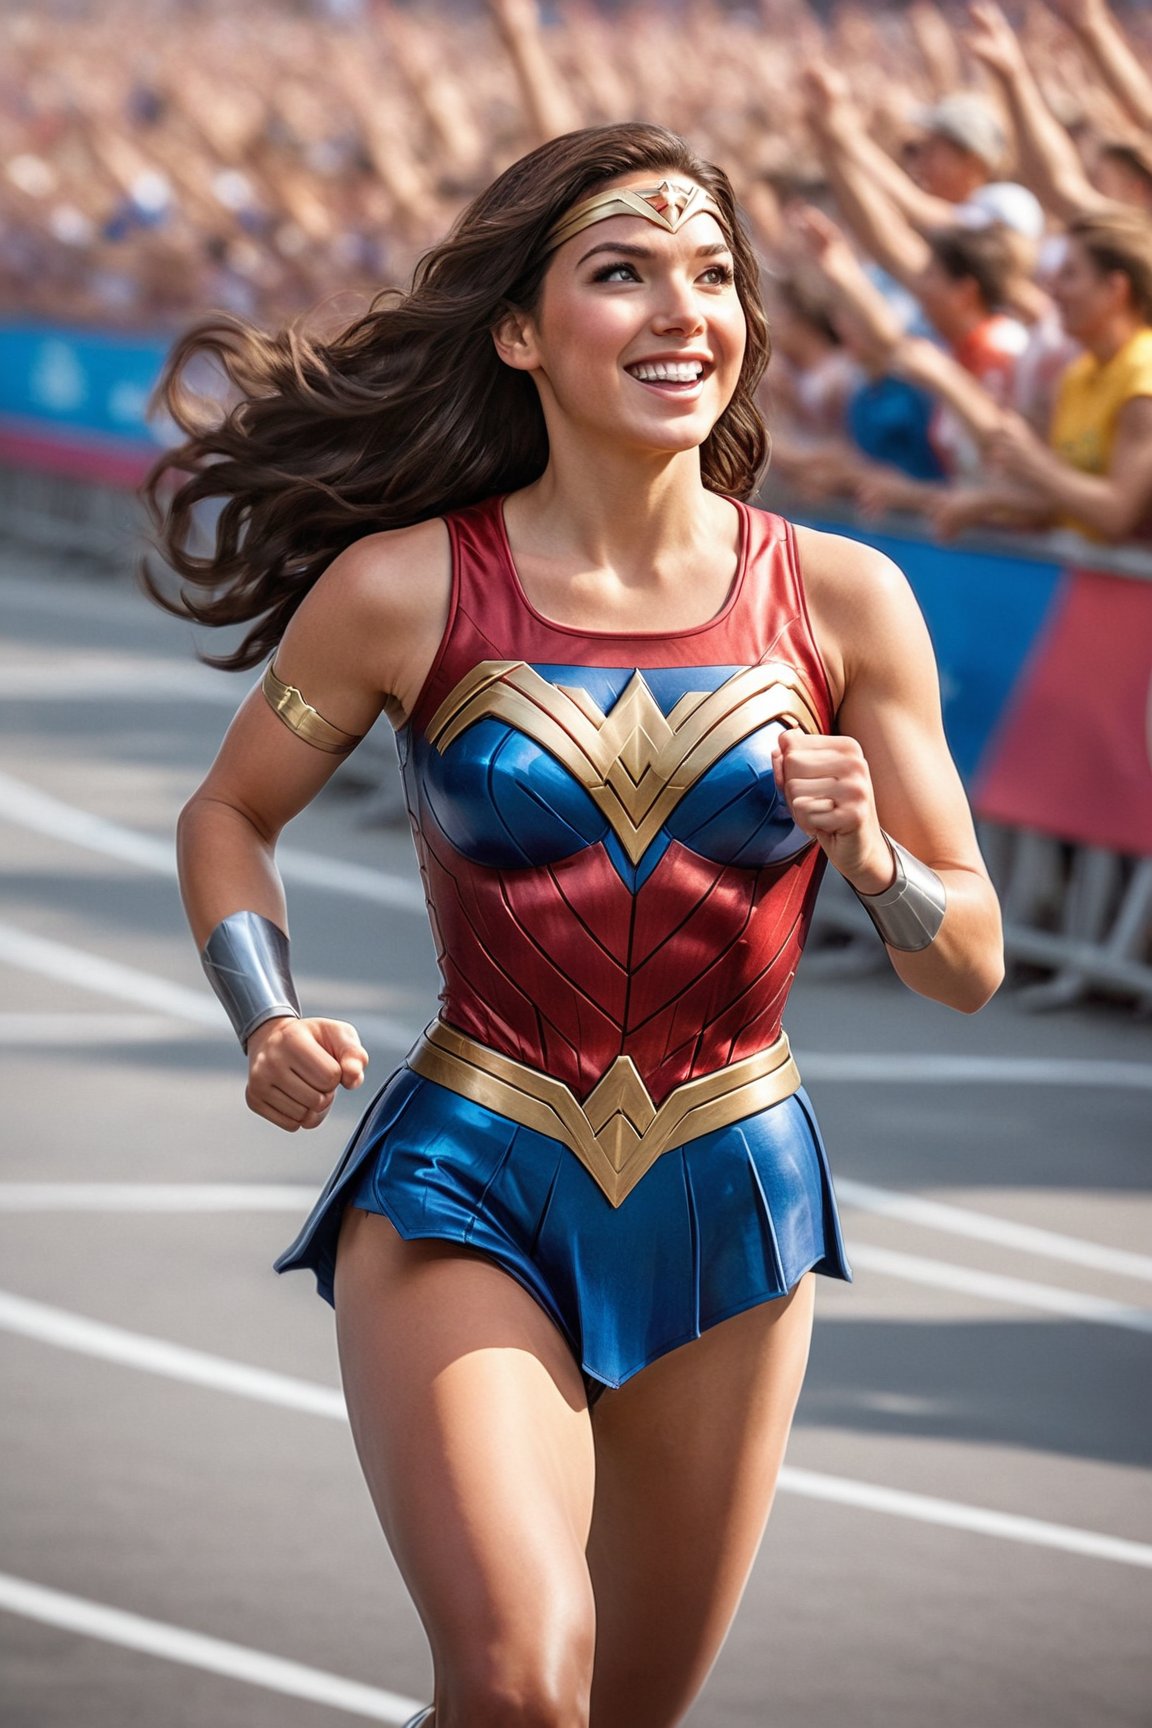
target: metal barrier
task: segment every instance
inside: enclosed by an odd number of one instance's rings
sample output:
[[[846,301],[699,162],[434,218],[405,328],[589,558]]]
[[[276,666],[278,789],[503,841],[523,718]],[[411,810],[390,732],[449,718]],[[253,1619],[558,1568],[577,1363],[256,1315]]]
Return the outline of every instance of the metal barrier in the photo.
[[[68,475],[31,469],[0,467],[0,517],[6,530],[15,537],[49,549],[124,568],[138,554],[144,529],[143,511],[130,491],[85,483]]]
[[[793,518],[884,545],[905,567],[929,619],[946,639],[957,625],[956,596],[1004,630],[1018,630],[1016,650],[1030,666],[1051,646],[1054,601],[1069,575],[1080,583],[1121,578],[1118,588],[1136,608],[1141,642],[1116,641],[1116,657],[1138,655],[1144,700],[1126,712],[1126,772],[1141,757],[1143,764],[1126,782],[1143,801],[1142,812],[1111,812],[1114,830],[1107,837],[1122,844],[1143,844],[1140,852],[1095,844],[1104,837],[1078,808],[1068,813],[1066,835],[1054,831],[1062,817],[1052,808],[1043,809],[1044,832],[1024,824],[1018,805],[1009,811],[1013,820],[978,820],[980,842],[1003,907],[1006,954],[1019,1001],[1034,1009],[1064,1006],[1096,992],[1121,997],[1143,1012],[1152,1009],[1152,859],[1146,841],[1152,822],[1152,609],[1129,585],[1152,584],[1152,548],[1098,546],[1068,532],[1034,535],[982,532],[940,549],[916,519],[896,516],[865,524],[846,510],[821,507],[818,520],[809,507],[769,486],[758,501]],[[990,678],[968,702],[944,702],[953,745],[977,809],[990,807],[1000,816],[1013,799],[992,785],[987,766],[997,752],[985,709],[995,704],[1000,738],[1009,730],[1020,688]],[[845,974],[884,963],[866,916],[838,878],[822,889],[806,966]],[[1063,706],[1065,725],[1084,692],[1070,680]],[[1051,776],[1050,752],[1037,740],[1036,777]],[[955,670],[971,669],[971,643],[957,643]],[[951,641],[939,641],[946,686]]]
[[[1070,845],[1027,830],[1017,830],[982,824],[981,840],[1004,910],[1006,951],[1011,961],[1051,973],[1045,981],[1022,988],[1019,998],[1030,1008],[1066,1006],[1097,988],[1130,998],[1144,1011],[1152,1009],[1152,858],[1134,859],[1100,848]]]
[[[1016,1000],[1031,1010],[1066,1007],[1097,992],[1130,1000],[1138,1011],[1152,1011],[1152,859],[1133,859],[1099,848],[1076,846],[1027,830],[980,822],[978,829],[981,846],[1002,905],[1006,959]],[[884,970],[886,958],[869,919],[843,880],[830,871],[819,896],[804,965],[807,974],[843,977]]]

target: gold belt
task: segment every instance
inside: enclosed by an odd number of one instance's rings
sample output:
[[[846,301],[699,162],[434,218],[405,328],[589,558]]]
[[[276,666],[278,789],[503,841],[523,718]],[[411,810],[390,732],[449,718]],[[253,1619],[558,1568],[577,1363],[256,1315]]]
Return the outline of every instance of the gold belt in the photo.
[[[679,1086],[657,1108],[630,1056],[619,1055],[582,1105],[567,1084],[493,1050],[439,1020],[431,1024],[405,1060],[414,1072],[526,1127],[563,1142],[579,1158],[614,1207],[619,1205],[662,1153],[785,1099],[802,1084],[784,1033],[769,1048]]]

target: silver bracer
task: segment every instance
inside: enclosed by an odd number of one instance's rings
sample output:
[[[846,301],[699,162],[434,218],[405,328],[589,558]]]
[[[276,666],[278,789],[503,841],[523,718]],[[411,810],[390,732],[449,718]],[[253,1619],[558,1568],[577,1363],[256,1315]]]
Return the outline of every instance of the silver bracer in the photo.
[[[893,855],[896,873],[894,882],[879,894],[869,895],[854,890],[886,945],[896,951],[913,952],[927,948],[938,934],[946,909],[947,895],[944,883],[933,869],[918,859],[885,832],[885,836]]]
[[[289,939],[280,928],[260,914],[242,910],[223,919],[211,933],[200,957],[206,974],[224,1008],[244,1049],[250,1036],[264,1022],[275,1017],[300,1017],[301,1010],[289,967]]]

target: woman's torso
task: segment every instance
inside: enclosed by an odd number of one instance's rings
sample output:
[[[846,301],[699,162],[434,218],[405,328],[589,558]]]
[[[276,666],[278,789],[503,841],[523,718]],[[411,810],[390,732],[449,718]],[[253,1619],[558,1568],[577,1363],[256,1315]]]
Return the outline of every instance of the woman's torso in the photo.
[[[684,631],[626,634],[579,630],[545,618],[532,606],[517,576],[498,498],[446,517],[452,551],[452,597],[440,648],[398,738],[408,801],[443,978],[442,1019],[483,1043],[563,1081],[582,1099],[621,1057],[628,1057],[654,1104],[687,1080],[716,1070],[774,1042],[810,915],[822,856],[793,823],[771,773],[772,741],[782,724],[828,733],[833,727],[832,699],[808,618],[792,531],[780,518],[741,506],[741,554],[727,600],[708,622]]]

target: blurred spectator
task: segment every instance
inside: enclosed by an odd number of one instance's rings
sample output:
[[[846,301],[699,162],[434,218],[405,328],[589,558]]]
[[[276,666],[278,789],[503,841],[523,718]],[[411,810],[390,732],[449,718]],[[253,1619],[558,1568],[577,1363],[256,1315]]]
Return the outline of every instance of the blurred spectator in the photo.
[[[780,474],[882,507],[885,469],[924,483],[964,477],[967,499],[939,508],[941,526],[982,506],[1004,520],[1012,512],[973,480],[1008,406],[1046,436],[1061,374],[1077,351],[1068,296],[1058,289],[1063,321],[1048,294],[1077,218],[1152,209],[1152,9],[1090,0],[1031,0],[1017,29],[995,3],[765,0],[737,9],[694,0],[669,17],[649,0],[454,0],[411,7],[381,0],[257,0],[242,10],[224,1],[10,0],[0,28],[0,306],[11,316],[109,328],[173,330],[213,307],[274,325],[313,309],[350,319],[382,289],[402,282],[472,193],[540,139],[570,127],[639,116],[670,123],[732,171],[765,255],[777,353],[766,392]],[[796,197],[848,228],[863,281],[825,279]],[[996,447],[1000,485],[1024,490],[1028,445],[1019,430]],[[988,258],[1006,243],[1014,258],[1002,306],[988,286]],[[1082,336],[1090,365],[1103,363],[1093,338]],[[1122,451],[1130,415],[1116,421]],[[1030,521],[1047,519],[1032,495]]]
[[[1084,351],[1061,378],[1048,442],[1043,442],[1019,417],[1007,417],[988,442],[991,454],[1008,483],[962,493],[941,507],[938,525],[948,532],[975,521],[1001,520],[1070,527],[1090,537],[1107,541],[1152,537],[1152,220],[1136,212],[1081,217],[1070,226],[1065,259],[1053,287],[1067,331],[1082,343]]]
[[[785,412],[792,425],[801,434],[820,436],[838,433],[844,425],[848,404],[862,381],[861,370],[848,351],[835,317],[833,297],[814,270],[800,266],[773,277],[767,285],[766,304],[772,332],[773,358],[769,397],[771,403]]]

